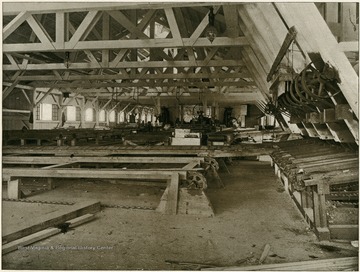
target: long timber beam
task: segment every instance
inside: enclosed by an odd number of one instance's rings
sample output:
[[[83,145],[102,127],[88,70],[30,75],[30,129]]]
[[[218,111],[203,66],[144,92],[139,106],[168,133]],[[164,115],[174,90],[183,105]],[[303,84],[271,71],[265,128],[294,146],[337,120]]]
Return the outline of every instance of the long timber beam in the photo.
[[[230,37],[217,37],[212,43],[206,38],[199,38],[195,41],[193,41],[189,38],[175,39],[156,39],[134,40],[129,40],[85,41],[80,41],[75,44],[69,42],[65,42],[61,44],[54,42],[44,44],[40,43],[7,44],[3,44],[3,53],[24,52],[44,52],[63,51],[69,52],[79,50],[94,50],[117,49],[127,49],[150,48],[171,48],[194,47],[235,47],[248,45],[247,39],[244,37],[228,38]]]
[[[132,147],[120,146],[94,147],[90,150],[79,146],[72,147],[68,146],[63,148],[61,147],[39,146],[35,147],[13,147],[3,146],[3,157],[7,155],[14,154],[26,155],[33,154],[41,154],[51,156],[71,156],[69,155],[89,157],[87,156],[95,156],[102,157],[100,156],[129,155],[147,155],[166,156],[182,156],[186,155],[200,157],[233,157],[248,156],[267,155],[274,151],[274,148],[272,144],[255,144],[257,145],[223,147],[219,149],[212,147],[190,147],[168,146],[161,146],[147,147],[137,146],[136,148]]]
[[[85,69],[104,69],[108,68],[112,69],[119,68],[119,69],[124,68],[171,68],[194,67],[202,67],[233,66],[244,66],[243,61],[239,60],[221,60],[199,61],[183,61],[160,61],[138,62],[132,62],[128,61],[120,62],[116,64],[109,63],[108,66],[102,65],[98,63],[70,63],[68,67],[63,63],[29,64],[25,65],[21,64],[15,65],[11,64],[3,65],[3,71],[32,70],[52,70]]]
[[[39,157],[9,156],[4,156],[3,159],[3,164],[51,164],[74,163],[143,163],[166,164],[177,164],[194,162],[199,163],[204,161],[204,158],[198,157],[167,157],[165,161],[163,157],[102,157],[98,158],[90,157],[75,157],[71,158],[67,157],[57,157],[43,156]]]

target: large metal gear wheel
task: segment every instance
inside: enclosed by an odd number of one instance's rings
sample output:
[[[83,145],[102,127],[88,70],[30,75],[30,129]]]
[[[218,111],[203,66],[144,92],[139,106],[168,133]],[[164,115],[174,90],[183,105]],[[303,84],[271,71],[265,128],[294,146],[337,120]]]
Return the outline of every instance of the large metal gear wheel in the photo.
[[[219,165],[217,161],[216,160],[216,159],[210,157],[206,157],[204,158],[205,164],[209,165],[214,169],[217,171],[218,169],[219,171]]]
[[[187,188],[192,189],[203,189],[203,190],[207,189],[207,183],[206,179],[201,173],[194,171],[188,171],[187,178],[184,184]]]

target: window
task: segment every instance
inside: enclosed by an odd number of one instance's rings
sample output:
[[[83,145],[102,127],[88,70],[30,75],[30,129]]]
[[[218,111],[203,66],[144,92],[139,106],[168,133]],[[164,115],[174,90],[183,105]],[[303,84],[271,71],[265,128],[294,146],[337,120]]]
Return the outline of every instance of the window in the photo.
[[[36,110],[36,120],[40,120],[40,114],[41,110],[40,109],[40,105],[37,105]]]
[[[52,119],[52,113],[53,107],[52,109],[52,104],[41,104],[37,106],[36,115],[36,119],[38,120],[51,121]]]
[[[122,111],[118,113],[118,119],[120,123],[126,122],[125,121],[125,112]]]
[[[94,112],[93,108],[87,108],[85,111],[85,121],[88,122],[93,122],[94,120]]]
[[[109,122],[115,122],[116,120],[115,121],[116,117],[115,119],[116,115],[116,114],[114,110],[110,112],[109,117]]]
[[[81,121],[81,109],[78,107],[76,107],[76,121]]]
[[[59,119],[58,112],[59,114],[59,109],[57,105],[53,104],[52,105],[52,120],[54,121],[58,121]]]
[[[66,109],[66,118],[67,116],[66,120],[69,121],[76,121],[76,107],[74,106],[67,106]]]
[[[99,122],[106,122],[106,114],[105,110],[101,110],[99,113]]]
[[[147,122],[151,122],[152,120],[152,115],[153,114],[149,113],[147,115]]]

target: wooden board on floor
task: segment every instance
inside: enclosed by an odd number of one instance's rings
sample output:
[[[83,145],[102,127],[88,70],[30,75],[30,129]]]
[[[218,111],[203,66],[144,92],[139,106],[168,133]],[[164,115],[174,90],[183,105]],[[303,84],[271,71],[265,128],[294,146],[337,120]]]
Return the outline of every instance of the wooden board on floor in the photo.
[[[358,257],[347,257],[345,258],[340,258],[320,260],[307,261],[286,263],[282,263],[263,265],[246,266],[242,267],[239,266],[235,267],[227,267],[205,268],[200,270],[215,271],[254,271],[258,270],[288,271],[322,271],[320,270],[327,271],[334,270],[336,271],[349,269],[351,270],[355,269],[354,271],[358,270]]]
[[[84,201],[84,202],[76,204],[72,206],[67,207],[62,210],[50,213],[43,216],[39,216],[38,222],[31,226],[21,229],[16,229],[9,233],[3,233],[2,241],[4,245],[4,243],[8,243],[10,242],[40,231],[45,229],[67,221],[82,215],[89,213],[94,213],[100,211],[100,202],[92,201]]]
[[[194,189],[180,188],[179,193],[178,210],[178,214],[183,214],[201,216],[210,217],[214,216],[214,212],[210,202],[203,190]]]
[[[167,204],[165,208],[165,214],[176,214],[177,212],[178,201],[179,187],[179,175],[178,173],[174,173],[171,178],[169,186],[167,201]]]
[[[61,229],[53,227],[52,227],[21,238],[8,243],[2,246],[2,255],[9,253],[18,249],[25,246],[29,245],[47,238],[57,234],[61,232]],[[94,214],[86,214],[79,217],[66,221],[66,223],[69,223],[69,227],[75,227],[82,224],[90,221],[94,219]]]

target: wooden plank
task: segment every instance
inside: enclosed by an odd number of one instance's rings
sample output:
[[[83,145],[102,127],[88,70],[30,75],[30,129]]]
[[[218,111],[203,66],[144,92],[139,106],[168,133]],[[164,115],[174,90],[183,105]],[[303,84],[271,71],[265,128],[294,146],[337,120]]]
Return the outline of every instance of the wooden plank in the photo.
[[[58,45],[56,46],[61,47],[65,46],[64,45],[65,39],[65,13],[63,12],[57,12],[56,15],[56,34],[55,41]]]
[[[359,42],[357,41],[348,41],[346,42],[340,42],[339,44],[340,50],[342,50],[344,52],[359,52]]]
[[[171,177],[168,188],[167,201],[165,208],[165,214],[175,215],[177,212],[178,201],[179,187],[179,175],[178,173],[174,173]]]
[[[2,37],[3,41],[20,26],[30,15],[27,11],[22,10],[22,11],[19,12],[14,19],[9,22],[3,29]]]
[[[47,46],[51,46],[51,42],[53,42],[51,39],[51,38],[42,25],[41,25],[32,15],[27,18],[27,21],[31,28],[34,32],[38,38],[41,42],[42,43]]]
[[[45,94],[40,98],[41,99],[37,101],[34,107],[35,109],[50,93],[52,92],[53,88],[49,88]]]
[[[21,179],[15,179],[11,180],[9,179],[7,184],[7,188],[8,198],[13,199],[19,199],[21,196],[20,183],[21,185]]]
[[[239,20],[239,24],[240,28],[244,33],[248,40],[250,45],[256,56],[257,61],[261,67],[264,71],[269,71],[274,58],[276,53],[272,51],[269,47],[267,42],[264,38],[260,31],[261,31],[258,25],[253,23],[254,18],[250,16],[254,9],[250,8],[249,5],[242,5],[238,7]],[[262,18],[258,18],[263,23]],[[266,78],[265,76],[264,82]]]
[[[151,169],[145,170],[125,169],[92,169],[80,168],[82,169],[64,168],[41,169],[27,168],[3,168],[3,176],[22,177],[42,177],[65,178],[87,178],[120,179],[155,179],[166,180],[171,176],[174,171],[185,175],[187,171],[179,169]]]
[[[43,13],[66,12],[74,12],[94,10],[109,10],[120,9],[124,10],[131,9],[139,9],[139,2],[74,2],[69,2],[66,6],[61,2],[45,2],[41,5],[33,5],[33,3],[29,3],[25,2],[18,3],[14,3],[4,3],[3,10],[3,15],[15,15],[24,10],[26,10],[31,13],[41,14]],[[189,7],[204,6],[204,3],[200,2],[176,2],[166,2],[168,3],[160,2],[148,2],[140,4],[143,9],[163,9],[166,7]]]
[[[271,81],[272,77],[274,74],[277,68],[288,51],[288,49],[294,40],[296,36],[297,32],[294,26],[292,26],[289,30],[287,35],[286,36],[272,65],[268,75],[267,78],[267,82]]]
[[[183,38],[179,41],[172,39],[144,39],[122,40],[94,41],[79,41],[75,44],[68,42],[64,42],[64,48],[57,48],[58,45],[54,42],[48,45],[37,43],[3,44],[3,53],[22,52],[45,52],[57,50],[65,50],[69,51],[78,50],[97,50],[126,48],[130,49],[143,48],[155,48],[178,47],[180,48],[184,46],[187,47],[234,47],[243,46],[248,44],[247,40],[242,36],[234,38],[224,37],[217,37],[211,44],[207,38],[201,37],[193,41],[188,38]],[[70,64],[69,68],[72,68],[72,64]]]
[[[40,168],[43,169],[50,169],[58,167],[68,166],[74,163],[71,162],[69,163],[64,163],[56,164]]]
[[[359,239],[359,226],[357,225],[329,225],[330,235],[331,239],[348,240],[354,241]]]
[[[317,124],[313,123],[313,125],[315,129],[319,135],[319,138],[323,140],[329,140],[334,139],[334,137],[331,133],[328,128],[325,124]]]
[[[199,79],[212,77],[215,78],[237,78],[250,77],[250,72],[246,71],[227,73],[220,72],[218,73],[211,73],[207,72],[197,73],[191,73],[189,70],[189,73],[183,73],[173,74],[169,73],[155,74],[145,74],[141,75],[141,79],[170,79],[168,78],[177,79]],[[104,80],[127,79],[139,79],[139,74],[134,75],[130,75],[121,73],[122,74],[118,74],[110,75],[96,74],[98,75],[70,75],[65,79],[59,79],[64,81],[83,80]],[[48,75],[21,75],[17,78],[20,80],[29,81],[52,81],[59,80],[58,76]],[[211,50],[215,53],[209,52],[203,62],[210,61],[216,52],[217,52],[218,48],[215,48],[215,50]],[[146,68],[142,70],[146,73]],[[104,64],[106,68],[109,65]]]
[[[305,271],[320,270],[338,270],[335,268],[345,266],[348,268],[353,268],[357,269],[358,263],[358,257],[347,257],[343,258],[338,258],[321,260],[303,261],[299,262],[281,263],[274,264],[246,266],[240,267],[241,266],[225,267],[205,268],[200,270],[213,271],[239,271],[274,270],[288,271],[297,270]]]
[[[80,163],[140,163],[169,164],[196,163],[194,166],[204,161],[204,158],[198,157],[166,157],[166,160],[162,157],[101,157],[97,158],[91,157],[75,157],[71,158],[65,157],[43,156],[39,157],[29,156],[30,157],[22,156],[3,156],[3,164],[57,164]]]
[[[181,36],[179,28],[175,17],[174,12],[172,8],[164,8],[165,12],[170,28],[172,36],[174,39],[181,40]]]
[[[38,223],[23,229],[15,229],[10,233],[3,233],[2,239],[3,243],[7,243],[21,238],[53,226],[67,221],[79,216],[90,213],[94,213],[100,211],[100,202],[90,201],[86,201],[70,206],[66,209],[58,211],[53,212],[40,217]]]
[[[248,156],[267,155],[274,151],[273,144],[258,144],[256,145],[242,146],[222,147],[219,150],[214,147],[207,147],[203,146],[192,149],[188,147],[181,147],[163,146],[145,147],[139,146],[135,149],[131,148],[116,146],[111,146],[110,150],[99,147],[99,148],[89,150],[82,147],[52,147],[48,146],[34,147],[14,147],[4,146],[2,151],[3,155],[10,154],[19,154],[23,155],[28,154],[35,154],[54,155],[58,157],[70,156],[72,154],[75,156],[97,156],[124,155],[141,155],[145,154],[148,155],[152,154],[153,156],[158,155],[164,156],[167,155],[176,156],[183,155],[203,157],[205,156],[216,157],[225,157]]]
[[[102,65],[101,69],[110,68],[160,68],[175,67],[179,68],[186,67],[202,67],[215,66],[213,67],[222,66],[244,66],[243,61],[239,60],[234,60],[230,59],[228,60],[211,60],[207,62],[200,60],[193,62],[187,60],[165,61],[158,61],[138,62],[132,61],[120,62],[115,65],[111,62],[108,67]],[[27,64],[26,66],[21,64],[17,65],[3,65],[3,71],[20,70],[55,70],[65,70],[67,69],[63,63],[44,63],[42,64]],[[98,64],[90,63],[71,63],[70,65],[71,69],[100,69]],[[27,89],[33,90],[35,88],[30,86],[22,85],[17,85],[17,87]],[[3,82],[3,85],[8,86],[12,85],[9,83]]]
[[[193,161],[184,166],[182,169],[189,170],[193,169],[195,166],[199,165],[199,161],[195,160],[196,161]]]
[[[4,255],[25,246],[29,245],[47,238],[57,234],[61,232],[61,229],[57,228],[49,228],[35,233],[13,241],[3,245],[2,248],[2,255]],[[90,221],[94,219],[94,214],[86,214],[84,215],[67,221],[64,223],[69,223],[71,228],[78,226],[82,224]]]
[[[95,19],[96,21],[101,17],[99,16],[98,15],[98,11],[89,11],[88,13],[79,26],[76,31],[73,35],[68,43],[68,46],[71,48],[75,46],[82,38],[86,38],[84,37],[83,37],[88,29],[89,28],[93,26],[92,23]]]

